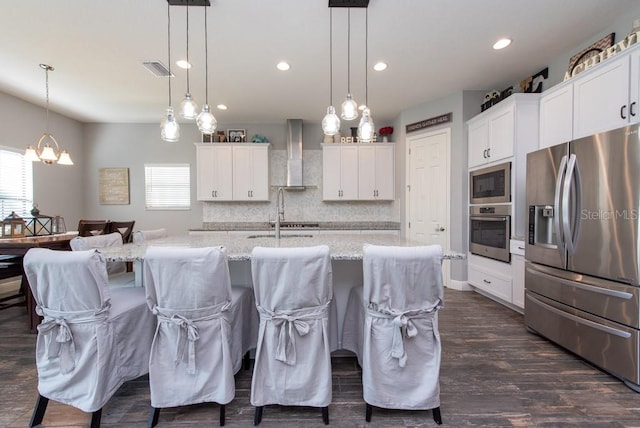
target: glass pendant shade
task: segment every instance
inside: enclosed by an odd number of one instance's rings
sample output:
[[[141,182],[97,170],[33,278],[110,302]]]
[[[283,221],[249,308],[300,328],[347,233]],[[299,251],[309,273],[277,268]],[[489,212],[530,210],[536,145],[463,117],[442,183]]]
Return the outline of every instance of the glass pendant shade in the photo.
[[[368,108],[363,111],[362,117],[359,123],[357,130],[357,135],[360,142],[368,143],[373,141],[375,130],[375,126],[373,121],[370,115],[370,111]]]
[[[198,106],[192,98],[191,94],[187,92],[185,95],[185,97],[181,103],[181,116],[186,119],[192,120],[196,118],[197,114]]]
[[[197,115],[196,121],[198,128],[203,134],[213,134],[217,127],[217,120],[211,112],[208,104],[204,104],[201,112]]]
[[[180,135],[180,127],[175,117],[173,109],[170,105],[166,111],[166,116],[162,120],[160,125],[161,129],[161,136],[162,140],[169,142],[178,142]]]
[[[73,165],[73,163],[67,150],[62,150],[62,152],[61,152],[58,160],[58,164],[67,165]]]
[[[57,161],[58,159],[52,147],[47,143],[42,150],[42,151],[40,155],[40,159],[45,163],[50,164]]]
[[[342,104],[341,118],[345,120],[355,120],[358,116],[358,108],[357,104],[353,99],[350,93],[348,93],[345,100]]]
[[[28,146],[25,151],[25,160],[30,161],[40,161],[40,159],[37,153],[35,148],[32,146]]]
[[[327,113],[322,120],[322,128],[325,135],[330,136],[336,135],[339,131],[340,127],[340,120],[336,114],[335,109],[332,105],[327,108]]]

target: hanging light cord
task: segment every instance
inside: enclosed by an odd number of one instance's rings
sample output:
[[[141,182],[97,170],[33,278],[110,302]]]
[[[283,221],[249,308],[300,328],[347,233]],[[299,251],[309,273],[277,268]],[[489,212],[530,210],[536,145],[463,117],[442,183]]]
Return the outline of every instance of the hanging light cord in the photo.
[[[351,93],[350,88],[350,8],[348,8],[348,65],[347,63],[348,71],[348,91],[349,95]]]
[[[329,61],[330,69],[330,106],[334,106],[333,105],[332,91],[333,85],[332,80],[333,82],[332,72],[333,68],[332,63],[333,58],[332,51],[332,36],[333,32],[332,27],[332,20],[333,12],[331,8],[330,9],[330,63]]]
[[[169,106],[171,106],[171,75],[172,77],[171,68],[171,53],[170,46],[171,48],[170,39],[171,41],[170,34],[170,29],[171,25],[170,16],[170,5],[168,1],[168,9],[167,7],[168,15],[168,32],[167,30],[168,38],[168,72],[169,76],[168,76],[169,98]]]
[[[191,65],[189,61],[189,2],[187,2],[186,11],[186,27],[187,31],[186,40],[186,54],[187,66],[186,70],[187,70],[186,74],[187,78],[187,93],[190,93],[189,70]]]
[[[205,27],[204,25],[205,31],[205,104],[208,105],[208,41],[207,18],[207,11],[205,6],[205,17],[204,21]]]
[[[49,133],[49,77],[48,73],[51,68],[50,66],[45,66],[46,82],[46,131],[47,135],[51,135]]]
[[[365,104],[367,108],[369,108],[368,97],[368,7],[365,10]]]

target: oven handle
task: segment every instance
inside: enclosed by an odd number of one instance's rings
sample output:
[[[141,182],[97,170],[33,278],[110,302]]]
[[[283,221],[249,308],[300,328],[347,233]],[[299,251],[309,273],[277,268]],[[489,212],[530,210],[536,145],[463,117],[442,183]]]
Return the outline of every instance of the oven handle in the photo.
[[[499,222],[503,222],[508,220],[510,216],[470,216],[470,220],[479,220],[484,221]]]

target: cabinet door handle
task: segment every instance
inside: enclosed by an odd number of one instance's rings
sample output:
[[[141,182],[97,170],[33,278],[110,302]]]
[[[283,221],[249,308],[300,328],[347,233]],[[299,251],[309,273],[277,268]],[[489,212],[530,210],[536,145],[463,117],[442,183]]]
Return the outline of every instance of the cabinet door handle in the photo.
[[[629,108],[630,115],[635,117],[636,115],[635,111],[634,113],[634,108],[636,104],[636,102],[635,101],[630,104],[630,110]]]
[[[620,111],[620,115],[622,119],[627,119],[627,118],[624,113],[625,109],[626,109],[626,105],[622,105],[624,106],[621,106]]]
[[[215,191],[211,191],[211,196],[214,197],[215,197]]]
[[[490,148],[488,148],[487,151],[487,158],[490,158],[491,157],[490,152]]]
[[[483,283],[484,282],[487,284],[491,284],[491,281],[487,280],[488,279],[483,279]]]
[[[486,160],[487,156],[487,149],[486,149],[484,150],[483,151],[483,158],[485,158]]]

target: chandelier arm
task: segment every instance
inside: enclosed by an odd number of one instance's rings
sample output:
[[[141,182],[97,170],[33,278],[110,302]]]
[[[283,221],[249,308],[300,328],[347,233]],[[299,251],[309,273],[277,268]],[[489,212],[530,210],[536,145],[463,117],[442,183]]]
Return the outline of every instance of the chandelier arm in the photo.
[[[365,106],[369,109],[368,96],[368,7],[365,10]]]
[[[333,67],[332,41],[333,28],[332,26],[333,10],[334,9],[330,8],[330,59],[329,63],[330,67],[330,106],[334,105],[333,104],[332,90],[333,86],[333,79],[332,75]]]
[[[56,140],[52,135],[47,132],[48,133],[43,134],[38,141],[36,149],[39,154],[42,142],[47,138],[53,141],[56,147],[56,156],[59,151],[60,153],[60,149],[59,145]]]

